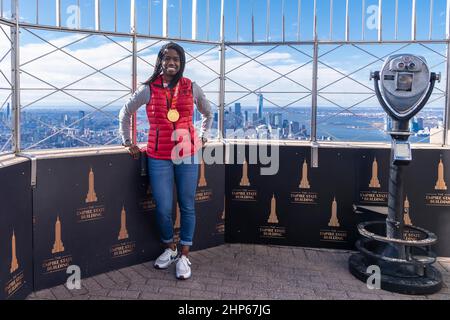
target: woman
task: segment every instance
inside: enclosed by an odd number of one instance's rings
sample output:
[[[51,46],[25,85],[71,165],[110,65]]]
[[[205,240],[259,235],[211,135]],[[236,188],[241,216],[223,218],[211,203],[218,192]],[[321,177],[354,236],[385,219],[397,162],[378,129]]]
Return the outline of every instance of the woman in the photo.
[[[200,87],[195,83],[183,76],[186,60],[183,48],[176,43],[170,42],[162,47],[157,58],[153,75],[134,94],[121,110],[120,115],[120,132],[125,146],[135,160],[140,156],[140,149],[130,140],[130,123],[131,115],[137,111],[139,107],[145,104],[150,127],[149,132],[147,150],[150,183],[156,203],[156,216],[162,242],[165,246],[165,250],[156,260],[154,264],[155,268],[164,269],[177,259],[176,270],[176,278],[181,279],[187,279],[191,277],[191,264],[188,258],[189,250],[192,245],[195,226],[195,197],[198,175],[198,151],[207,140],[208,132],[212,122],[211,107]],[[173,239],[172,205],[173,201],[173,189],[174,179],[176,184],[181,217],[180,242],[182,254],[178,257],[177,245]],[[202,128],[200,137],[196,134],[192,119],[194,108],[194,102],[202,115]]]

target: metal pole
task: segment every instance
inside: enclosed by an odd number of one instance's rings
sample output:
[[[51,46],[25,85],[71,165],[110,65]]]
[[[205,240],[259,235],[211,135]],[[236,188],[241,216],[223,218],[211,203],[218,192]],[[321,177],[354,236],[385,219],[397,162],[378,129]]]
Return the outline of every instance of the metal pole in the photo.
[[[133,94],[137,89],[137,40],[136,15],[135,0],[131,0],[131,15],[130,19],[131,25],[130,27],[132,35],[132,74],[131,85]],[[133,144],[138,144],[137,137],[137,115],[135,112],[132,116],[132,130],[131,135]]]
[[[162,15],[162,22],[163,26],[162,35],[164,37],[168,37],[168,0],[163,0]]]
[[[117,4],[117,0],[115,0],[114,3],[114,29],[116,33],[117,31],[117,13],[118,9]]]
[[[366,10],[365,5],[365,0],[362,0],[362,15],[361,13],[362,19],[362,25],[361,36],[361,40],[363,40],[364,42],[365,36],[365,15],[366,11],[364,10]]]
[[[434,4],[434,0],[430,0],[430,7],[429,24],[429,40],[433,39],[432,38],[433,28],[433,16]]]
[[[15,25],[11,27],[11,39],[12,43],[11,62],[12,95],[11,101],[12,103],[12,108],[13,122],[12,129],[13,145],[13,149],[16,154],[20,153],[21,149],[20,118],[20,48],[19,9],[19,0],[11,0],[12,10],[12,20],[14,21]]]
[[[313,18],[313,38],[316,43],[317,40],[317,0],[314,0]]]
[[[381,42],[382,40],[382,0],[379,0],[378,9],[378,41]]]
[[[225,40],[225,36],[224,32],[225,24],[224,7],[224,0],[221,0],[221,10],[220,27],[220,40],[222,44]]]
[[[415,41],[416,39],[416,0],[412,0],[412,7],[411,24],[411,40]]]
[[[210,14],[210,6],[209,0],[206,0],[206,39],[208,42],[209,38],[209,34]]]
[[[255,32],[254,18],[254,14],[253,3],[252,1],[252,8],[251,17],[252,37],[252,44],[255,40],[255,36],[254,38]]]
[[[395,0],[395,40],[399,39],[398,38],[398,0]]]
[[[449,142],[448,139],[448,135],[450,123],[450,97],[449,99],[448,94],[450,91],[450,59],[449,61],[450,53],[450,41],[448,41],[447,44],[447,55],[446,59],[447,64],[446,69],[446,90],[445,101],[444,120],[443,144],[447,146]]]
[[[317,30],[316,25],[317,21],[316,16],[316,0],[314,0],[314,24],[313,28],[314,36],[313,59],[312,82],[312,90],[311,95],[312,99],[311,122],[311,141],[316,143],[317,139],[317,91],[318,69],[318,47]]]
[[[266,41],[269,41],[270,37],[270,0],[267,0],[267,4],[266,19]]]
[[[239,42],[239,18],[240,4],[239,0],[236,0],[236,41]]]
[[[95,30],[98,31],[100,30],[100,0],[95,0]]]
[[[329,34],[329,39],[332,40],[333,36],[333,0],[330,0],[330,23],[329,21],[330,25]]]
[[[300,25],[301,9],[301,0],[298,0],[298,4],[297,21],[297,41],[300,41]]]
[[[36,0],[36,24],[39,24],[39,0]]]
[[[179,37],[181,40],[182,36],[182,15],[183,17],[182,12],[182,0],[179,0]],[[193,33],[193,30],[192,31]]]
[[[54,0],[56,1],[55,5],[56,3],[56,25],[57,27],[61,27],[61,5],[60,0]],[[11,0],[13,1],[15,0]]]
[[[446,29],[447,51],[447,58],[446,56],[447,64],[447,74],[446,93],[445,97],[444,126],[444,135],[443,139],[444,145],[448,145],[448,134],[450,123],[450,100],[448,94],[450,91],[450,59],[449,61],[450,55],[450,0],[447,0],[446,13]]]
[[[349,34],[350,30],[349,27],[350,23],[349,16],[349,0],[346,0],[346,12],[345,29],[345,41],[349,42]]]
[[[282,41],[285,42],[285,14],[284,7],[285,3],[284,0],[282,2]]]
[[[192,0],[192,39],[195,40],[197,39],[197,0]],[[181,33],[180,36],[181,38]],[[180,17],[181,19],[181,16]]]
[[[225,0],[221,0],[221,28],[220,32],[221,36],[220,53],[220,68],[219,99],[219,108],[218,127],[219,139],[224,139],[224,120],[225,98],[225,52],[226,48],[225,43],[225,35],[224,31],[225,26],[224,5]]]

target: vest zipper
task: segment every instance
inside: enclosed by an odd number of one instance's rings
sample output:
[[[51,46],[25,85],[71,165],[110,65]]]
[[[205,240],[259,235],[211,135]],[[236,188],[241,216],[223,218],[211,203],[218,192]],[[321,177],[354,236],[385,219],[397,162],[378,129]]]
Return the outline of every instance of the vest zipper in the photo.
[[[156,131],[156,140],[155,151],[156,153],[158,149],[159,137],[159,128],[157,128]]]
[[[175,132],[175,134],[174,139],[175,137],[174,146],[178,145],[177,144],[177,141],[178,137],[176,135],[176,127],[175,123],[171,123],[173,124],[173,129]],[[169,101],[167,97],[167,94],[166,96],[166,103],[168,111],[170,111],[170,106]]]

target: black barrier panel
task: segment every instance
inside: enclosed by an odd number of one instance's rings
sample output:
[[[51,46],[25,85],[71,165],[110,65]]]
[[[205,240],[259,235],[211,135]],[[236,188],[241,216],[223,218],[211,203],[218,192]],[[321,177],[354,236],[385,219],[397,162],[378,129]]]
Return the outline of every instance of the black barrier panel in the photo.
[[[388,196],[390,156],[390,149],[357,149],[355,152],[355,171],[356,185],[354,197],[355,204],[365,206],[387,206],[388,200]]]
[[[31,206],[32,200],[31,189],[30,162],[27,161],[6,167],[0,168],[0,204],[1,202],[0,214],[0,299],[25,299],[32,291],[33,286],[32,275],[32,210]]]
[[[35,289],[37,290],[65,283],[70,276],[74,276],[78,266],[82,278],[155,259],[162,252],[155,217],[156,205],[148,179],[145,156],[138,161],[125,154],[38,160],[38,186],[35,191],[34,198],[35,222],[34,226],[35,278]],[[223,167],[205,166],[203,178],[208,182],[206,186],[199,187],[197,209],[198,222],[194,249],[204,248],[223,243],[223,234],[218,233],[221,214],[214,212],[223,209],[224,193],[223,189],[224,181]],[[174,223],[176,224],[176,206],[174,206]]]
[[[203,249],[224,244],[225,224],[225,181],[224,148],[223,146],[218,146],[214,147],[206,147],[203,151],[203,160],[199,166],[199,175],[196,196],[196,227],[192,249],[193,250]],[[217,159],[217,161],[212,162],[210,155],[213,159]]]
[[[412,154],[413,159],[410,165],[405,169],[404,196],[404,205],[406,208],[404,212],[404,223],[424,228],[436,234],[438,238],[438,243],[432,248],[440,256],[450,257],[450,154],[450,150],[421,150],[413,149]],[[420,235],[410,232],[406,235],[409,239],[417,239]]]
[[[34,196],[34,217],[35,289],[37,290],[64,283],[69,276],[66,271],[69,266],[79,266],[82,278],[154,259],[160,251],[151,198],[146,177],[141,176],[141,161],[132,160],[128,154],[119,155],[109,155],[38,160],[38,184]]]
[[[226,242],[260,243],[343,249],[354,249],[354,243],[358,239],[357,224],[362,221],[375,220],[385,220],[387,216],[355,213],[352,205],[365,205],[386,206],[388,194],[390,149],[319,148],[319,168],[312,168],[310,164],[311,156],[309,147],[280,146],[280,170],[275,176],[262,176],[260,172],[261,166],[257,164],[235,164],[227,166],[226,171],[227,217]],[[448,247],[450,230],[450,186],[446,176],[450,174],[450,150],[421,150],[413,149],[413,161],[405,170],[405,178],[404,221],[429,230],[437,234],[439,240],[435,248],[437,254],[441,256],[450,256],[450,251]],[[250,147],[246,145],[245,152],[247,162],[249,161]],[[234,164],[238,157],[239,151],[235,149]],[[410,238],[419,236],[411,233],[404,236]]]
[[[352,213],[352,196],[354,184],[353,152],[344,153],[339,149],[319,149],[319,168],[311,168],[311,156],[309,147],[279,147],[270,149],[271,165],[259,165],[250,160],[254,146],[246,146],[246,163],[230,165],[227,170],[227,192],[229,199],[227,203],[227,228],[226,239],[230,242],[260,243],[317,247],[344,248],[353,248],[355,236],[352,232],[352,228],[355,224],[355,218]],[[261,170],[271,167],[279,170],[267,170],[265,174]],[[240,152],[236,151],[235,164]]]

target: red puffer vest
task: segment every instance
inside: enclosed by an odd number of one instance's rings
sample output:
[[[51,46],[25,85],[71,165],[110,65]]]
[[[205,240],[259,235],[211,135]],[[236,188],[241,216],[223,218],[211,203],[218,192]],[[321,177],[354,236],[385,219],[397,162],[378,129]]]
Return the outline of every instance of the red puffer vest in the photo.
[[[159,76],[154,82],[150,84],[151,93],[151,97],[150,101],[147,105],[146,110],[150,126],[147,148],[147,155],[152,158],[168,160],[190,156],[197,152],[201,147],[201,143],[193,124],[193,116],[194,106],[191,80],[183,77],[179,80],[179,88],[177,101],[175,106],[180,115],[179,121],[172,123],[167,118],[167,113],[169,109],[167,102],[166,92],[170,93],[170,89],[163,87],[162,76]]]

